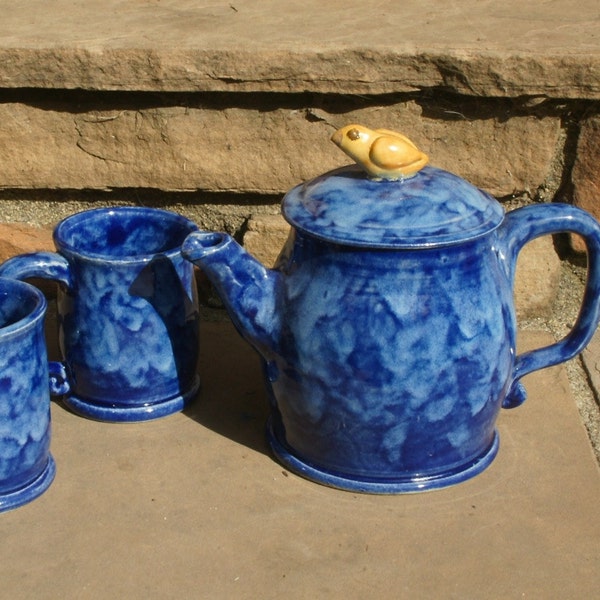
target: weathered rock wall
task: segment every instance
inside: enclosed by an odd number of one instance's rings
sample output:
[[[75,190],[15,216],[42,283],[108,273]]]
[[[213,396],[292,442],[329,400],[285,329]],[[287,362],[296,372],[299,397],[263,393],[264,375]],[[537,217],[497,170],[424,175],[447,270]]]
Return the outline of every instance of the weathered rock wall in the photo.
[[[49,230],[62,216],[93,206],[130,203],[163,206],[193,217],[202,228],[226,230],[238,236],[267,263],[273,260],[287,231],[284,221],[277,217],[281,196],[294,185],[349,161],[328,139],[336,127],[352,122],[402,131],[431,156],[431,163],[459,174],[501,200],[508,208],[533,202],[573,201],[595,214],[599,175],[596,166],[600,157],[600,101],[526,97],[512,98],[474,97],[436,89],[410,93],[364,95],[253,93],[164,93],[13,89],[0,91],[0,206],[4,223],[19,223],[11,242],[11,253],[19,251],[19,235],[25,234],[23,249],[39,236],[29,235],[23,223]],[[558,282],[559,260],[550,239],[540,241],[523,255],[521,270],[527,270],[520,306],[523,313],[544,311]]]
[[[0,98],[0,189],[92,189],[145,188],[172,191],[200,190],[213,193],[280,195],[295,184],[348,161],[328,140],[334,129],[350,122],[360,122],[373,127],[386,127],[403,131],[431,156],[432,163],[460,174],[476,185],[501,198],[523,196],[532,200],[552,200],[567,178],[577,138],[577,125],[590,103],[544,100],[476,98],[433,91],[419,94],[397,94],[362,96],[303,94],[166,94],[81,92],[56,90],[22,93],[5,91]]]
[[[575,11],[569,3],[478,2],[462,0],[443,6],[428,0],[398,3],[349,0],[286,2],[277,0],[201,3],[191,0],[128,3],[121,0],[86,2],[26,0],[6,6],[0,21],[0,222],[5,228],[3,255],[48,245],[51,228],[62,216],[94,206],[134,203],[170,208],[194,218],[201,227],[233,232],[267,262],[271,262],[288,230],[278,214],[281,195],[294,185],[348,161],[328,140],[333,129],[351,121],[403,131],[431,156],[432,163],[457,173],[500,199],[508,209],[532,202],[574,202],[599,217],[600,101],[600,48],[597,35],[598,11],[594,0],[580,0]],[[534,313],[547,307],[561,267],[554,241],[544,237],[521,255],[523,291],[520,308]]]

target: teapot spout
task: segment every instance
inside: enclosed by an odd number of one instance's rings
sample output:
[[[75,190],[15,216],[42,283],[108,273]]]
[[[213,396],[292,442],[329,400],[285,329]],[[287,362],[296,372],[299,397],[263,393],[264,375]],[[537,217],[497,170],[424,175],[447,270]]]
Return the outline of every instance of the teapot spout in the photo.
[[[275,354],[280,324],[280,317],[277,305],[280,274],[276,271],[268,269],[245,250],[229,234],[203,231],[198,231],[189,235],[184,241],[181,251],[183,256],[201,269],[210,280],[223,303],[238,332],[267,359]]]

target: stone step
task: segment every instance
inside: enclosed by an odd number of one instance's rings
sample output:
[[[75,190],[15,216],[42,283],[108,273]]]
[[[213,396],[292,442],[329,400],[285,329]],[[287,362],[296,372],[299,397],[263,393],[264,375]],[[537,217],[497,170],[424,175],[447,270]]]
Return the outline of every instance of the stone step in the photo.
[[[349,161],[328,139],[335,128],[353,121],[402,131],[430,155],[432,163],[460,175],[504,201],[507,208],[535,201],[574,201],[597,215],[596,190],[600,187],[599,160],[600,65],[599,20],[596,1],[541,3],[459,0],[441,8],[438,2],[293,2],[236,0],[203,4],[190,0],[165,0],[137,4],[114,0],[85,2],[25,0],[4,9],[0,27],[0,207],[5,221],[48,227],[67,214],[96,204],[153,203],[189,214],[201,227],[251,235],[274,240],[285,225],[267,217],[278,213],[280,196],[294,185]],[[551,300],[560,263],[548,239],[544,251],[528,252],[522,259],[543,274],[546,306]],[[273,241],[264,260],[270,262],[279,249]],[[255,232],[249,225],[267,219]]]
[[[347,160],[327,141],[333,129],[352,121],[402,130],[430,155],[434,163],[454,171],[498,197],[523,195],[543,200],[553,200],[573,161],[577,126],[586,127],[590,104],[600,99],[600,50],[596,2],[584,0],[572,11],[567,3],[497,3],[463,0],[441,10],[436,2],[405,3],[321,2],[283,3],[273,0],[257,3],[245,1],[204,5],[188,0],[174,0],[151,3],[124,3],[120,0],[80,3],[27,0],[7,8],[0,23],[0,123],[0,189],[83,189],[146,188],[241,193],[280,194],[293,185]]]
[[[256,92],[350,94],[384,94],[442,88],[464,95],[507,97],[540,95],[556,98],[600,98],[600,83],[597,4],[594,0],[539,2],[458,0],[446,6],[432,0],[399,3],[346,0],[293,2],[237,0],[199,4],[193,0],[167,0],[151,2],[95,1],[86,2],[27,0],[5,7],[0,25],[0,87],[183,92]]]

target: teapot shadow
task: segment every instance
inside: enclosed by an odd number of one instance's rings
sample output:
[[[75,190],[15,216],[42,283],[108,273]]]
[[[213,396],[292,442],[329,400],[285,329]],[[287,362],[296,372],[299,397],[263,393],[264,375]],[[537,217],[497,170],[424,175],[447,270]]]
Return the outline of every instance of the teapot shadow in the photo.
[[[265,428],[269,411],[259,357],[253,349],[243,340],[229,320],[211,321],[201,318],[200,337],[200,356],[199,367],[201,386],[196,398],[183,410],[183,414],[212,431],[231,440],[263,454],[271,455],[265,437]]]
[[[241,337],[223,311],[214,309],[217,318],[200,318],[200,351],[199,368],[201,387],[196,396],[182,412],[186,416],[206,428],[226,438],[266,455],[271,455],[265,436],[265,431],[269,410],[259,356]],[[62,355],[58,343],[57,328],[56,283],[43,289],[49,299],[45,326],[48,356],[50,360],[61,360]],[[53,397],[54,402],[69,410],[57,397]]]

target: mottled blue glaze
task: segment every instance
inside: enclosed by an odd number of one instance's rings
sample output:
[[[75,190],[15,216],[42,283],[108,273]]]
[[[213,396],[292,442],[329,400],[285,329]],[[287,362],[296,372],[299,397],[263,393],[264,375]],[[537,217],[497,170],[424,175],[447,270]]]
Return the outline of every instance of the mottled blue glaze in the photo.
[[[446,171],[433,167],[426,167],[410,178],[398,181],[368,179],[358,166],[349,166],[338,169],[292,189],[284,198],[282,209],[284,216],[295,228],[320,239],[361,247],[395,248],[437,246],[459,242],[478,237],[499,226],[504,214],[501,205],[464,180]]]
[[[55,473],[55,464],[50,452],[51,423],[50,418],[49,373],[44,335],[44,318],[46,307],[44,296],[35,288],[23,282],[0,278],[0,511],[12,509],[27,503],[41,495],[53,481]]]
[[[61,282],[58,298],[59,322],[59,339],[71,389],[64,402],[79,414],[106,421],[138,421],[158,418],[180,410],[196,393],[199,383],[197,372],[199,317],[193,266],[181,257],[180,247],[185,237],[197,228],[192,222],[174,213],[150,208],[120,207],[87,211],[68,217],[55,228],[54,239],[58,253],[36,253],[12,258],[0,266],[0,274],[14,278],[44,277]]]
[[[527,373],[571,358],[586,345],[598,325],[600,294],[600,226],[589,214],[567,205],[539,205],[514,211],[505,217],[499,203],[464,181],[436,169],[426,169],[405,182],[376,182],[349,169],[338,170],[292,190],[283,201],[283,213],[293,226],[291,238],[275,270],[265,269],[227,235],[199,231],[187,237],[181,253],[201,267],[214,283],[241,334],[262,354],[271,407],[268,437],[275,455],[290,469],[316,481],[345,489],[376,493],[411,492],[447,486],[471,478],[490,464],[499,448],[495,423],[501,407],[517,406],[526,398],[520,379]],[[570,334],[558,344],[517,356],[513,282],[519,248],[536,236],[568,230],[584,236],[590,255],[589,280],[580,319]]]

